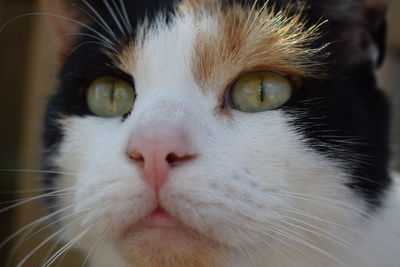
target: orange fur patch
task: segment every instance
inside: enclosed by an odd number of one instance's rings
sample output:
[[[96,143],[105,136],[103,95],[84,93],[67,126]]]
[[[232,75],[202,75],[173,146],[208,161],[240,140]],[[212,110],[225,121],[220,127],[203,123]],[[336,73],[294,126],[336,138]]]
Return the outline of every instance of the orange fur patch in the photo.
[[[267,6],[268,0],[263,7],[258,9],[253,7],[246,9],[237,4],[224,8],[217,4],[212,5],[209,0],[188,0],[183,3],[181,9],[191,10],[197,16],[198,24],[197,40],[195,46],[194,62],[192,69],[195,78],[203,90],[214,91],[227,86],[235,80],[240,74],[256,70],[269,70],[279,72],[289,76],[315,76],[322,63],[315,61],[322,49],[311,49],[306,46],[318,36],[318,25],[307,28],[300,12],[292,16],[288,14],[289,7],[278,12],[274,11],[274,7]],[[213,25],[209,25],[210,18],[214,20]]]
[[[224,250],[212,242],[207,240],[195,233],[182,229],[155,229],[139,227],[129,238],[124,241],[126,242],[122,247],[123,255],[126,261],[136,267],[219,267],[223,266]]]
[[[135,56],[133,51],[135,46],[133,41],[130,41],[125,44],[120,46],[118,50],[118,53],[106,52],[106,54],[116,62],[116,65],[122,70],[127,73],[131,73],[135,65]]]

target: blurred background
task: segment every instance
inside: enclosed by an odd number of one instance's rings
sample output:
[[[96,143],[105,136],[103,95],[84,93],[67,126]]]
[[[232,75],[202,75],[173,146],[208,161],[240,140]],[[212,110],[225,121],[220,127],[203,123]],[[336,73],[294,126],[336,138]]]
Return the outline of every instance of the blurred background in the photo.
[[[43,109],[54,85],[57,67],[55,52],[56,43],[55,38],[52,34],[46,16],[26,16],[12,21],[0,34],[0,79],[1,83],[0,98],[0,243],[0,266],[14,266],[40,244],[49,235],[50,227],[40,231],[47,223],[40,224],[21,239],[14,239],[5,244],[1,242],[22,227],[45,214],[41,200],[28,201],[24,204],[12,209],[5,208],[15,203],[11,200],[31,198],[38,194],[40,174],[35,172],[40,167],[40,140]],[[394,114],[392,118],[393,122],[392,135],[393,169],[400,170],[400,18],[400,1],[394,0],[389,10],[389,31],[388,52],[385,63],[379,73],[380,83],[391,100]],[[0,0],[0,27],[11,18],[39,10],[35,0]],[[55,251],[60,245],[57,239],[34,252],[24,266],[40,266],[45,256],[51,251]],[[52,266],[81,266],[84,260],[72,251],[62,258],[62,263],[58,262]],[[18,244],[17,251],[11,248]],[[14,170],[31,170],[29,171],[12,171]]]

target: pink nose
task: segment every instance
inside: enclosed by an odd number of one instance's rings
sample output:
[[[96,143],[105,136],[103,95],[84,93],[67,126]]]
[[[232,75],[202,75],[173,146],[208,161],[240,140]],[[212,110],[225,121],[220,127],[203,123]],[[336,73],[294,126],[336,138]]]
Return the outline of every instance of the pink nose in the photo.
[[[130,159],[136,164],[142,168],[144,178],[153,189],[158,192],[167,180],[170,170],[194,158],[194,155],[189,154],[186,139],[177,135],[172,134],[167,136],[149,137],[144,136],[132,137],[132,138],[128,146],[128,154]]]

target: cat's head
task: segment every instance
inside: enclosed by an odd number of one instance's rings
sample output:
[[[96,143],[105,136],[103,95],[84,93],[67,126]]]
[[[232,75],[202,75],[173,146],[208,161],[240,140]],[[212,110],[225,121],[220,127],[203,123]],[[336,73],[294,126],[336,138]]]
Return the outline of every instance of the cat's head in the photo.
[[[384,48],[384,1],[320,1],[213,1],[209,0],[155,1],[89,1],[47,0],[44,5],[53,15],[54,26],[63,41],[62,56],[63,60],[57,92],[49,103],[46,119],[44,169],[54,169],[64,174],[46,176],[44,180],[48,189],[56,192],[48,201],[58,219],[65,217],[60,225],[67,239],[79,238],[76,243],[86,249],[107,247],[107,251],[94,254],[105,261],[113,257],[142,266],[217,266],[231,262],[262,262],[268,259],[271,266],[280,266],[280,251],[289,251],[304,263],[336,262],[335,253],[347,248],[341,243],[354,241],[350,229],[366,220],[384,204],[386,191],[391,183],[387,173],[388,149],[387,143],[388,113],[386,101],[377,87],[374,73],[382,59]]]

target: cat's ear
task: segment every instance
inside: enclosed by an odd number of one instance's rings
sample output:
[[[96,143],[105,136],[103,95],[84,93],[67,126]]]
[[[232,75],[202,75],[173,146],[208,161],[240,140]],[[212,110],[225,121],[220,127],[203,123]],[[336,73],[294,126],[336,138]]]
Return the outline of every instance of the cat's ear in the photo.
[[[344,63],[349,65],[368,63],[373,65],[373,67],[378,67],[382,62],[385,53],[386,25],[386,18],[385,20],[386,11],[389,0],[313,0],[318,9],[327,17],[330,30],[337,42],[333,46],[337,49],[339,56],[341,56]]]
[[[88,23],[88,19],[84,14],[72,1],[60,0],[40,0],[42,11],[49,14],[49,18],[55,32],[59,39],[60,50],[65,50],[69,48],[73,43],[76,38],[76,33],[79,33],[82,29],[82,24]]]

